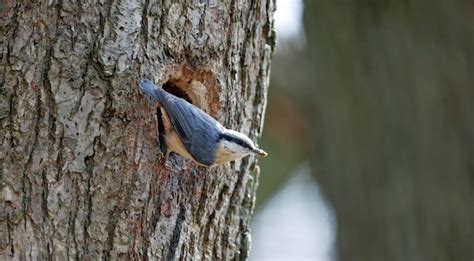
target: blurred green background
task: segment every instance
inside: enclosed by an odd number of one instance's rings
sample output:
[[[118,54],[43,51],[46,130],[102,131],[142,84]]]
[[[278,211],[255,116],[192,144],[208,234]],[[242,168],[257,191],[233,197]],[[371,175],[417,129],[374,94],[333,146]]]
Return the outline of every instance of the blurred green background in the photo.
[[[309,0],[304,2],[302,22],[304,30],[297,44],[278,38],[279,47],[273,59],[271,84],[264,133],[259,145],[269,152],[269,157],[260,161],[262,168],[258,192],[257,215],[276,191],[283,187],[295,168],[304,161],[309,161],[310,171],[333,210],[337,224],[335,254],[336,260],[474,260],[474,0],[452,1],[447,0],[417,1],[399,0],[359,1]]]

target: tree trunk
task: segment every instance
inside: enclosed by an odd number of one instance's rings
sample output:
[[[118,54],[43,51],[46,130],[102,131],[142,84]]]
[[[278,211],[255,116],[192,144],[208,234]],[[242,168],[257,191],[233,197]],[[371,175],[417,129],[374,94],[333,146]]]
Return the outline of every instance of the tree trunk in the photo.
[[[254,202],[259,169],[253,157],[215,168],[199,167],[173,153],[165,165],[160,154],[158,137],[159,125],[156,121],[156,106],[148,101],[136,85],[141,78],[148,78],[167,87],[169,91],[186,98],[206,111],[228,127],[242,131],[254,139],[261,133],[269,78],[270,58],[274,45],[273,17],[274,1],[165,1],[79,1],[60,0],[39,2],[23,1],[5,1],[0,8],[1,73],[0,78],[0,163],[0,259],[90,259],[120,257],[151,259],[246,259],[250,243],[249,222]]]
[[[337,0],[306,1],[305,17],[307,48],[299,62],[309,69],[301,68],[300,75],[311,73],[312,77],[299,80],[301,88],[299,94],[304,93],[305,97],[298,102],[308,104],[313,142],[313,149],[310,153],[313,171],[331,203],[337,217],[337,255],[340,260],[470,260],[474,259],[474,145],[474,76],[474,24],[472,20],[474,8],[472,2],[436,0],[428,2],[423,0],[405,1],[348,1],[342,4]]]

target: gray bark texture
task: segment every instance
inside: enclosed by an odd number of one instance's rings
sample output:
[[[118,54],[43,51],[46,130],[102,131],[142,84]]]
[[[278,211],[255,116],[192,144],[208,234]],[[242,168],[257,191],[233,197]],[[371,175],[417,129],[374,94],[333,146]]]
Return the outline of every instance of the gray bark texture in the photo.
[[[91,260],[117,258],[164,260],[183,259],[246,259],[250,245],[249,221],[253,208],[259,170],[254,157],[211,169],[200,167],[172,153],[166,166],[160,154],[155,106],[139,90],[137,84],[141,78],[148,78],[189,100],[209,113],[227,127],[242,131],[254,139],[261,133],[269,79],[270,61],[275,39],[273,28],[274,0],[193,1],[145,0],[92,1],[88,0],[15,1],[7,0],[0,3],[0,147],[0,260],[61,260],[72,259]]]

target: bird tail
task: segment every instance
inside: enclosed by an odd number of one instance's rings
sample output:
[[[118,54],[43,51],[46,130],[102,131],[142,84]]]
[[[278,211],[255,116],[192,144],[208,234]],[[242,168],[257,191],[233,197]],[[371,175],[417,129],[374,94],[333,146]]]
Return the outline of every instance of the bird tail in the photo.
[[[143,79],[145,80],[141,80],[139,84],[141,90],[147,93],[159,101],[161,101],[165,98],[166,92],[160,87],[158,87],[149,80],[147,79]]]

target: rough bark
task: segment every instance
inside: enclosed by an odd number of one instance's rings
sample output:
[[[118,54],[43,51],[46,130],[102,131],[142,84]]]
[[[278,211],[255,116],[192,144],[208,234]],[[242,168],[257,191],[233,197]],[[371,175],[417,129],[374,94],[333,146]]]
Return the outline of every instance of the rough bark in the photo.
[[[246,133],[255,139],[261,132],[269,77],[270,58],[274,44],[273,19],[274,1],[165,1],[80,1],[59,0],[55,1],[5,1],[0,8],[1,73],[0,78],[0,244],[0,259],[92,259],[118,257],[153,259],[246,259],[249,249],[249,219],[252,213],[259,170],[254,157],[213,169],[199,167],[172,153],[166,167],[161,159],[157,136],[156,107],[139,92],[136,82],[144,76],[158,83],[168,83],[169,90],[187,98],[214,116],[226,126]]]

